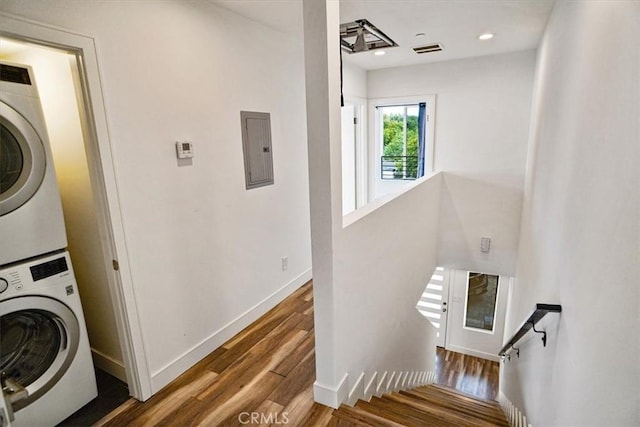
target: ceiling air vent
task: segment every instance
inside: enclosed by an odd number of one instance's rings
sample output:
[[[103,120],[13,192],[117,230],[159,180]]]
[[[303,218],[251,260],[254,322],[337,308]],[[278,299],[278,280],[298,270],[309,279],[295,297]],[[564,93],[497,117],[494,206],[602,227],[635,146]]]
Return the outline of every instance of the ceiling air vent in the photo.
[[[420,54],[429,53],[442,51],[443,49],[442,45],[440,43],[436,43],[436,44],[427,45],[418,47],[414,47],[413,50],[418,54]]]

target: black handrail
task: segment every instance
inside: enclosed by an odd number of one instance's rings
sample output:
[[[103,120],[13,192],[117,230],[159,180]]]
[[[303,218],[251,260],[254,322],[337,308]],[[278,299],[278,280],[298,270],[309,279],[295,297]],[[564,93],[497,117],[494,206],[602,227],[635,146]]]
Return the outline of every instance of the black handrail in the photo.
[[[537,303],[533,312],[514,335],[504,346],[499,353],[499,356],[503,357],[511,347],[525,335],[529,329],[533,329],[536,333],[543,333],[542,341],[544,346],[546,346],[546,331],[537,331],[535,328],[535,324],[540,320],[548,313],[560,313],[562,310],[561,305],[555,304],[547,304]]]

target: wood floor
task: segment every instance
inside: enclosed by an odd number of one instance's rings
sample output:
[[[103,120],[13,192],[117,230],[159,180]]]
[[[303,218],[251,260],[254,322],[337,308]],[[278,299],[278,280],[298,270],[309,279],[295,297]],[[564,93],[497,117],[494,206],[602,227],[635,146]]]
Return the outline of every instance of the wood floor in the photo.
[[[315,379],[315,361],[312,286],[310,281],[295,292],[284,301],[205,358],[144,403],[131,399],[96,424],[101,427],[140,426],[207,426],[272,425],[311,426],[340,425],[353,425],[333,415],[334,409],[313,402],[313,383]],[[438,352],[438,378],[444,384],[472,394],[478,392],[494,395],[497,388],[497,370],[471,358],[442,350]],[[467,376],[475,379],[466,381]]]
[[[488,400],[497,400],[499,384],[499,363],[497,362],[449,351],[442,348],[438,347],[436,353],[436,383],[442,385],[452,388],[464,393]]]
[[[508,423],[504,413],[497,402],[482,399],[467,395],[447,387],[435,384],[409,390],[386,394],[380,397],[373,397],[369,402],[358,401],[354,407],[343,405],[333,412],[330,425],[361,426],[456,427],[508,427]]]

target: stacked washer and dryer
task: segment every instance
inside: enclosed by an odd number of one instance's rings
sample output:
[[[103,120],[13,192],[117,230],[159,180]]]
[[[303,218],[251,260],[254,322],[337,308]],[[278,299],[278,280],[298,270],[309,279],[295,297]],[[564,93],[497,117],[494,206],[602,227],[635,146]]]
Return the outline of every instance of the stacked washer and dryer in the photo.
[[[0,366],[2,394],[14,427],[54,426],[97,396],[95,376],[82,308],[69,255],[66,251],[67,241],[61,202],[41,106],[32,70],[29,66],[1,61],[0,66]]]

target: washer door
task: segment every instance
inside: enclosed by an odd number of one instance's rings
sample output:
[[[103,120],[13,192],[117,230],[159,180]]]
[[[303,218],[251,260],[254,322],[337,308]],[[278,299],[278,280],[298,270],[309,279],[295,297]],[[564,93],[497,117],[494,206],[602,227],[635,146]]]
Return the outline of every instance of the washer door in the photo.
[[[0,217],[18,208],[28,201],[37,191],[44,177],[46,166],[46,156],[43,144],[38,134],[28,121],[21,114],[5,103],[0,101]]]
[[[79,326],[77,318],[66,305],[54,299],[41,296],[28,296],[15,298],[0,302],[0,329],[2,333],[0,337],[0,370],[5,377],[26,388],[29,396],[12,404],[13,410],[17,411],[35,401],[53,387],[69,368],[77,351],[79,340]]]

